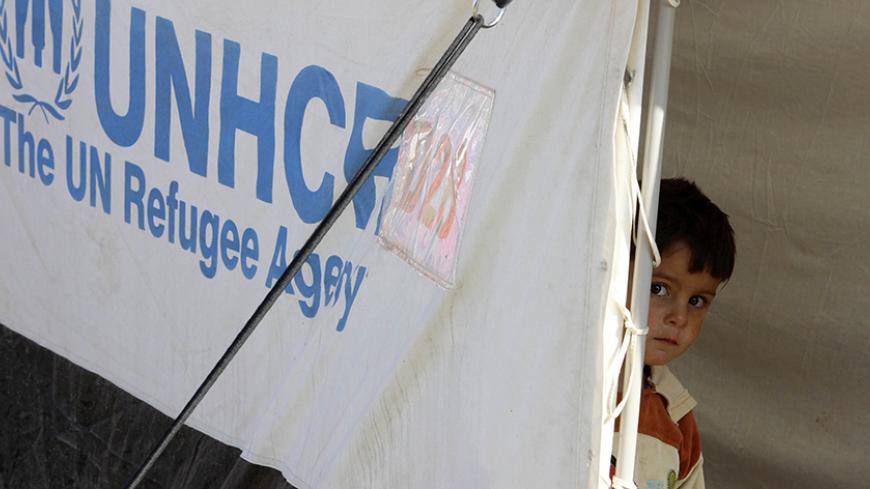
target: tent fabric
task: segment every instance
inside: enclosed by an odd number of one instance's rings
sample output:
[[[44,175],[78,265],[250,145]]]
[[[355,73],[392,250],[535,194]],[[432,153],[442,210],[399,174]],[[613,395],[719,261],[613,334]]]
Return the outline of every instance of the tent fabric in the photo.
[[[20,16],[7,1],[5,14],[17,33],[47,31],[47,37],[6,35],[4,47],[24,46],[6,61],[8,89],[0,93],[4,164],[0,165],[0,216],[5,236],[0,249],[0,320],[9,327],[103,377],[170,416],[177,413],[260,300],[274,273],[295,251],[420,80],[468,17],[470,3],[343,2],[257,5],[220,1],[126,3],[95,0]],[[395,153],[355,201],[190,420],[190,426],[240,449],[248,460],[277,468],[297,487],[583,487],[594,479],[602,412],[600,330],[610,284],[614,201],[614,121],[633,22],[634,2],[568,1],[513,4],[501,25],[480,35],[454,69],[495,93],[495,104],[468,210],[454,289],[444,290],[377,244],[379,209]]]
[[[867,459],[870,448],[870,379],[870,335],[865,310],[870,261],[868,200],[867,137],[870,129],[870,66],[866,61],[870,30],[870,12],[861,1],[824,2],[804,1],[775,2],[686,0],[678,10],[665,147],[664,175],[691,177],[729,214],[736,232],[738,252],[735,274],[717,298],[698,343],[673,369],[699,402],[696,412],[702,437],[708,486],[754,488],[867,487]]]

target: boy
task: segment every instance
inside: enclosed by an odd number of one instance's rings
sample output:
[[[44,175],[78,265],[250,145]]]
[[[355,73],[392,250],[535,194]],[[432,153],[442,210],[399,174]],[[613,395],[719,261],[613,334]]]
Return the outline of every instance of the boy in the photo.
[[[726,215],[692,183],[683,179],[663,179],[661,185],[656,236],[656,242],[662,257],[661,264],[653,270],[644,363],[644,385],[641,397],[635,481],[640,489],[704,489],[700,436],[691,410],[696,403],[665,366],[687,351],[699,335],[706,315],[720,285],[729,279],[733,271],[735,252],[733,232]]]

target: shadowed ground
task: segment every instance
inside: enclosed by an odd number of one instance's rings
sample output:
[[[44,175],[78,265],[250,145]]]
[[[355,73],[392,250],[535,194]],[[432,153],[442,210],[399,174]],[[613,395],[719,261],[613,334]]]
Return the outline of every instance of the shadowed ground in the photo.
[[[0,489],[122,488],[146,456],[150,448],[171,424],[171,419],[107,381],[0,325],[0,469]],[[217,441],[193,429],[184,427],[151,471],[147,481],[139,486],[144,489],[229,489],[234,488],[293,489],[277,471],[249,463],[239,457],[240,451]]]

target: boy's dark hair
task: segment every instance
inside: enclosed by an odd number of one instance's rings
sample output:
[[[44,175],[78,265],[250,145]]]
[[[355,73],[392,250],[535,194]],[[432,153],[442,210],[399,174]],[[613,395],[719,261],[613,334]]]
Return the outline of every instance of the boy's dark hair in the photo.
[[[690,272],[695,273],[706,271],[715,278],[725,281],[731,277],[733,270],[736,250],[733,230],[728,220],[728,216],[717,207],[694,183],[682,178],[661,179],[658,215],[656,230],[656,243],[660,251],[664,251],[671,245],[682,241],[688,245],[691,251]]]

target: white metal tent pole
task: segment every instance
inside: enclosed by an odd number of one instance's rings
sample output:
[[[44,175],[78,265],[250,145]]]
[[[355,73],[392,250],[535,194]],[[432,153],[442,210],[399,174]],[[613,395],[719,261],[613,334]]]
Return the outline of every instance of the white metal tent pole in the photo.
[[[629,124],[628,129],[630,145],[633,149],[634,155],[638,155],[643,97],[643,91],[649,20],[650,0],[639,0],[631,48],[629,54],[627,66],[628,85],[627,90],[627,97],[629,108]]]
[[[658,13],[652,63],[643,166],[643,184],[641,199],[646,210],[649,226],[654,238],[657,216],[664,134],[671,62],[674,21],[679,0],[662,0]],[[620,430],[616,474],[613,485],[630,483],[634,488],[633,480],[636,455],[637,434],[644,352],[644,336],[634,336],[626,368],[626,384],[622,394],[628,396],[625,408],[620,419]],[[646,246],[647,240],[638,239],[635,254],[631,302],[632,319],[635,325],[647,325],[652,267],[651,250]]]

